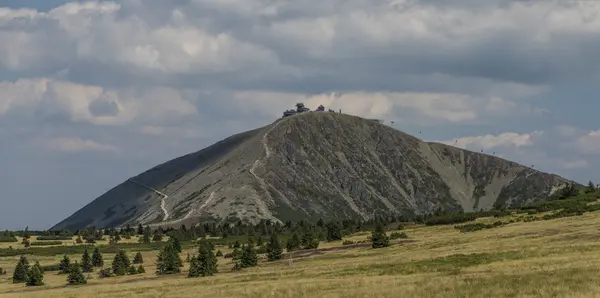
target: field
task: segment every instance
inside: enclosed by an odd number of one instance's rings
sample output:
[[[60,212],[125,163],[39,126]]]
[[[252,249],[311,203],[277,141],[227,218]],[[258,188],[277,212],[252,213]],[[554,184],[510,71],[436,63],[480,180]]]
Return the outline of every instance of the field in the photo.
[[[0,276],[0,297],[264,297],[507,297],[581,297],[600,296],[600,212],[591,212],[580,216],[530,222],[515,222],[508,225],[474,232],[461,233],[452,226],[412,226],[405,229],[409,239],[394,240],[391,247],[379,249],[363,248],[351,248],[338,242],[322,243],[320,249],[328,250],[303,257],[297,251],[291,266],[288,259],[275,262],[260,261],[257,267],[233,273],[231,260],[219,258],[219,273],[212,277],[187,279],[186,270],[178,276],[155,276],[154,269],[155,251],[143,251],[146,274],[99,279],[94,271],[86,286],[65,286],[65,276],[50,271],[44,275],[46,286],[30,288],[11,282],[11,273],[19,257],[0,257],[0,266],[8,269],[8,275]],[[39,260],[42,265],[59,263],[61,256],[49,257],[30,256],[30,261]],[[345,238],[353,240],[366,240],[367,232]],[[481,218],[478,222],[495,222],[498,218]],[[104,254],[105,263],[110,264],[113,255]],[[182,258],[196,250],[190,248],[181,253]],[[231,251],[225,247],[216,247],[224,253]],[[72,255],[72,260],[80,259],[80,255]],[[136,251],[128,251],[131,258]],[[500,220],[507,221],[512,217],[505,217]]]

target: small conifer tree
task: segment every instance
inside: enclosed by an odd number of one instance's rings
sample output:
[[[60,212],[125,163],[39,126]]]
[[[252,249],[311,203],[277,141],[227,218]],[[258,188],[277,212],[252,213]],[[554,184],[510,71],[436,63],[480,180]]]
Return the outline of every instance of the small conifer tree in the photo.
[[[92,272],[94,267],[92,263],[92,260],[90,256],[87,248],[86,248],[83,253],[81,261],[81,265],[83,272]]]
[[[96,247],[92,255],[92,265],[95,267],[103,267],[104,263],[103,258],[97,247]]]
[[[331,223],[327,224],[327,233],[326,237],[328,241],[332,241],[341,240],[342,238],[340,227],[335,223]]]
[[[87,281],[78,263],[75,263],[70,265],[68,273],[67,280],[68,285],[78,285],[87,284]]]
[[[199,251],[198,256],[193,257],[190,266],[190,271],[187,277],[211,276],[218,272],[217,269],[217,259],[212,250],[211,246],[205,245],[199,245]]]
[[[173,274],[181,272],[182,262],[178,254],[171,243],[168,243],[158,255],[156,265],[157,269],[156,274],[160,275],[169,274]]]
[[[29,267],[27,258],[25,256],[21,256],[17,264],[13,273],[13,283],[23,283],[28,281]]]
[[[293,251],[299,249],[301,244],[300,237],[296,234],[293,235],[293,236],[289,238],[286,244],[287,251]]]
[[[134,258],[133,263],[134,264],[141,264],[145,261],[143,261],[143,257],[141,253],[139,252],[137,252]]]
[[[117,254],[115,256],[112,263],[112,268],[113,274],[117,275],[118,276],[126,275],[131,265],[131,263],[127,254],[124,250],[119,250]]]
[[[179,253],[183,252],[182,251],[182,249],[180,241],[178,237],[172,237],[168,240],[172,243],[174,249]]]
[[[372,243],[372,248],[381,248],[389,246],[389,237],[387,236],[383,227],[381,224],[377,224],[375,228],[372,232],[372,237],[371,235]]]
[[[71,263],[69,257],[65,254],[59,265],[59,273],[61,274],[65,274],[69,273]]]
[[[43,274],[40,270],[39,262],[35,264],[29,272],[27,282],[26,280],[26,285],[29,286],[39,286],[44,285],[43,278]]]
[[[258,262],[258,257],[256,252],[252,243],[247,243],[249,244],[244,247],[242,254],[240,261],[240,266],[243,268],[248,268],[256,266]]]
[[[302,248],[307,249],[314,249],[318,248],[319,242],[315,237],[313,233],[311,232],[305,232],[303,236],[301,241],[302,245]]]
[[[37,267],[41,274],[44,274],[44,270],[42,266],[40,265],[39,261],[35,261],[37,262],[33,265],[36,267]]]
[[[145,270],[143,266],[141,265],[140,265],[137,270],[138,272],[138,274],[142,274],[145,273]]]
[[[135,269],[134,265],[131,265],[129,268],[128,274],[129,273],[130,275],[134,275],[138,274],[138,272],[136,268]]]
[[[267,258],[269,261],[273,261],[281,259],[283,250],[279,241],[276,233],[272,233],[271,237],[267,245]]]

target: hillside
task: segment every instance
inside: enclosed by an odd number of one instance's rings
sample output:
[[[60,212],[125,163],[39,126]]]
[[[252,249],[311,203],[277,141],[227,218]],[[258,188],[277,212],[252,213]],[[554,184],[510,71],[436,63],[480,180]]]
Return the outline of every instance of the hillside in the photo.
[[[229,137],[203,150],[180,157],[155,167],[115,187],[52,228],[74,230],[85,226],[116,227],[136,223],[170,225],[190,224],[205,219],[229,220],[242,219],[254,222],[264,219],[280,220],[354,218],[370,218],[374,212],[397,213],[409,215],[429,213],[439,209],[454,211],[488,210],[494,207],[517,207],[528,202],[544,199],[567,180],[558,176],[541,172],[494,156],[464,150],[438,143],[428,143],[380,123],[349,115],[325,112],[309,112],[281,119],[268,126]]]

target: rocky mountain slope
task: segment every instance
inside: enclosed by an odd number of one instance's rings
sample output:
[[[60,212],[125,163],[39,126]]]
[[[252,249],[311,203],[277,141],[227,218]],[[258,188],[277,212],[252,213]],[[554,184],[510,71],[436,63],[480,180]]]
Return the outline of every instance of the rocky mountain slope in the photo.
[[[155,167],[117,186],[58,224],[52,229],[75,229],[87,226],[106,227],[118,227],[126,224],[181,225],[208,219],[226,220],[238,218],[255,222],[264,219],[280,220],[352,218],[370,218],[375,211],[399,213],[407,215],[429,213],[439,208],[454,211],[487,210],[496,207],[515,207],[531,201],[544,199],[568,180],[552,174],[543,173],[522,165],[489,155],[468,151],[442,144],[426,142],[377,122],[344,114],[325,112],[309,112],[281,119],[268,126],[229,137],[203,150],[180,157]]]

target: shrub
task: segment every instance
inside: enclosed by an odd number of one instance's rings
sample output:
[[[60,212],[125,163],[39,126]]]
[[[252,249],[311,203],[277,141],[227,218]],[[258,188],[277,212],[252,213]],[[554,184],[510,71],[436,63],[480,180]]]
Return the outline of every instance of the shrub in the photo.
[[[343,240],[342,245],[350,245],[355,244],[355,242],[350,240]]]
[[[509,224],[499,221],[497,221],[492,224],[476,223],[472,224],[468,224],[460,226],[455,226],[454,228],[464,233],[465,232],[473,232],[485,229],[489,229]]]
[[[13,235],[0,235],[0,242],[18,242],[18,239]]]
[[[389,240],[400,239],[404,239],[408,238],[408,235],[406,233],[402,232],[392,232],[389,237],[391,239]]]
[[[105,269],[101,269],[98,273],[99,278],[106,278],[114,276],[114,275],[111,268],[103,268]]]
[[[54,264],[50,265],[45,265],[41,266],[42,270],[45,272],[61,271],[60,270],[60,264]]]
[[[63,245],[63,242],[61,241],[36,241],[34,242],[30,242],[29,245],[32,246],[48,246]]]
[[[39,241],[57,240],[72,240],[72,236],[64,236],[58,235],[54,236],[55,235],[51,236],[38,236],[36,240]]]

